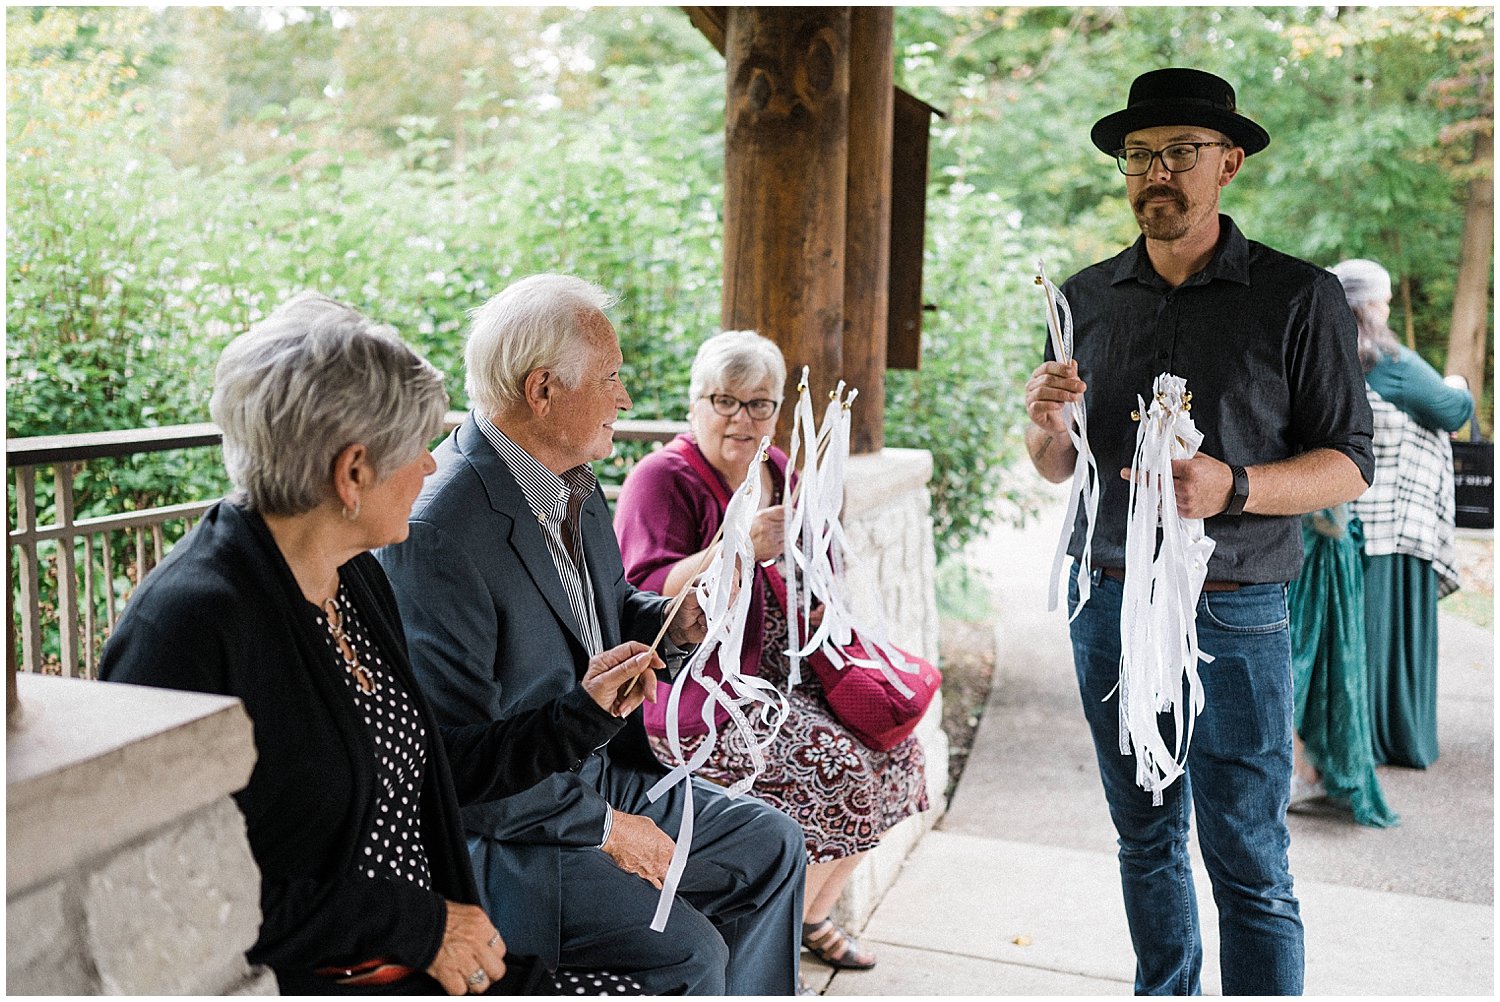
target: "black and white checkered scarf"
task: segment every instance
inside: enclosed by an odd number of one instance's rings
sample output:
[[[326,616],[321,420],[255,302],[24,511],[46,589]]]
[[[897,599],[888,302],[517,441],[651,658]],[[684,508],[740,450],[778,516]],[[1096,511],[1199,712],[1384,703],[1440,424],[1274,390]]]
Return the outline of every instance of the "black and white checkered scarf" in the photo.
[[[1374,416],[1373,447],[1376,467],[1373,484],[1351,507],[1363,524],[1366,553],[1371,556],[1402,554],[1430,561],[1438,574],[1439,598],[1459,589],[1454,528],[1454,491],[1452,449],[1447,434],[1424,428],[1398,408],[1367,388],[1367,394]]]

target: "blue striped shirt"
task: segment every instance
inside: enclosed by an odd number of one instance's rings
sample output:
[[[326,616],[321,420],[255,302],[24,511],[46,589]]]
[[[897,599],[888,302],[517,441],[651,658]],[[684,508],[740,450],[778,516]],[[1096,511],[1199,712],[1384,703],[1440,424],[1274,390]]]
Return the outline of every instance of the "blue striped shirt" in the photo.
[[[590,656],[603,653],[602,638],[589,571],[584,557],[580,514],[583,505],[598,487],[598,481],[586,464],[572,468],[559,477],[510,439],[485,416],[475,411],[476,422],[482,433],[506,463],[521,488],[524,498],[536,517]]]

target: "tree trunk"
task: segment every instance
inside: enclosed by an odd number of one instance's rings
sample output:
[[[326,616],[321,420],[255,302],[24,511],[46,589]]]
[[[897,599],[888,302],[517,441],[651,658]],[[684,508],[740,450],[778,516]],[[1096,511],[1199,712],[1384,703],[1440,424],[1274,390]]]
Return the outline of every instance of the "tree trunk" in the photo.
[[[1450,374],[1462,374],[1467,380],[1477,401],[1484,390],[1490,314],[1489,299],[1494,235],[1493,162],[1493,135],[1481,132],[1475,139],[1475,174],[1470,181],[1460,260],[1455,291],[1446,370]]]

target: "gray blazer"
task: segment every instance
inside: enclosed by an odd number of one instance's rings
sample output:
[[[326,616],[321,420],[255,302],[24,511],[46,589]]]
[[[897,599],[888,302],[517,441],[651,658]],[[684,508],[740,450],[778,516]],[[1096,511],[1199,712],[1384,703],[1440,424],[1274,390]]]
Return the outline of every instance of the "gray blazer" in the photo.
[[[561,727],[595,728],[614,768],[634,769],[658,775],[664,772],[648,745],[639,710],[622,723],[596,706],[578,686],[588,662],[587,650],[536,518],[506,463],[484,437],[471,414],[434,452],[438,470],[428,478],[411,514],[409,539],[376,554],[396,591],[416,676],[443,726],[463,726],[504,718],[521,711],[550,705]],[[576,773],[588,760],[579,759],[570,772],[556,773],[525,792],[501,800],[465,805],[462,816],[476,858],[486,861],[478,879],[487,910],[512,950],[556,964],[560,917],[561,849],[598,847],[603,833],[607,805],[594,786]],[[659,629],[668,599],[635,589],[626,579],[609,510],[599,491],[582,508],[582,535],[605,649],[631,639],[649,643]]]

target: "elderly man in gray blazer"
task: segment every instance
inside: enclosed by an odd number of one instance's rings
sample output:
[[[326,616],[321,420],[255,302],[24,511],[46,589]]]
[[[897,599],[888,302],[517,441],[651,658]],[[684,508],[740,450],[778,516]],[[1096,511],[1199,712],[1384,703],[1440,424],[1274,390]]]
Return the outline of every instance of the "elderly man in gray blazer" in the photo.
[[[612,302],[598,286],[564,275],[536,275],[513,284],[475,313],[466,348],[467,388],[475,410],[434,452],[437,465],[412,509],[409,539],[377,554],[396,591],[417,677],[444,726],[473,726],[544,706],[563,726],[596,728],[600,740],[593,754],[520,795],[464,808],[470,850],[487,910],[511,949],[556,964],[629,973],[652,994],[794,994],[804,864],[803,835],[792,819],[749,797],[732,800],[705,781],[691,783],[695,821],[687,866],[664,933],[649,929],[689,788],[680,783],[653,804],[645,794],[665,771],[649,749],[638,709],[622,721],[601,710],[579,687],[590,656],[629,639],[649,643],[661,626],[667,601],[627,583],[609,512],[589,465],[611,454],[614,421],[631,403],[620,377],[621,350],[605,311]],[[674,650],[703,638],[702,612],[689,600],[667,633]]]

